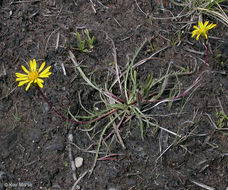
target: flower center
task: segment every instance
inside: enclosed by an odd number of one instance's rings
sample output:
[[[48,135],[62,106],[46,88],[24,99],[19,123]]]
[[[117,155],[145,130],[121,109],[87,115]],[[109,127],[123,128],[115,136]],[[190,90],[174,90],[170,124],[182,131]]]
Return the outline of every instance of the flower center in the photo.
[[[204,26],[202,29],[201,27],[201,32],[204,36],[206,34],[207,30]]]
[[[38,77],[39,76],[37,71],[32,71],[34,72],[30,72],[28,75],[28,79],[31,81],[37,79]]]

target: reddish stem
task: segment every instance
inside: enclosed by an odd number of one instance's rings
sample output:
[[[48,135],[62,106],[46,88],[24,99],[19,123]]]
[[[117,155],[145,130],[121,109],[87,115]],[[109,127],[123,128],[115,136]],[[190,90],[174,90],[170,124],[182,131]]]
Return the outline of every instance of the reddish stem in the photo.
[[[109,92],[106,92],[105,90],[104,94],[106,94],[106,95],[111,97],[115,99],[115,100],[120,102],[121,103],[125,103],[124,100],[123,100],[120,98]]]
[[[118,161],[117,160],[116,158],[112,158],[112,157],[117,156],[119,156],[119,154],[111,154],[97,159],[99,161],[112,160]]]

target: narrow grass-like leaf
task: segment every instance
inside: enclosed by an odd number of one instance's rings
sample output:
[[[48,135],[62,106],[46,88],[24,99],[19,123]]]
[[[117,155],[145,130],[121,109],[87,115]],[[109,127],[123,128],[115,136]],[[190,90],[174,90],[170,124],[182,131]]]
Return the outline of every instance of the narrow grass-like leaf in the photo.
[[[203,11],[205,14],[210,15],[214,17],[224,24],[224,25],[228,26],[228,16],[226,14],[218,4],[219,8],[219,10],[217,11],[207,9],[203,8],[197,8],[197,10]]]
[[[149,90],[150,90],[152,86],[151,85],[153,81],[153,76],[154,75],[150,74],[146,82],[146,84],[143,90],[144,91],[143,94],[144,96],[145,94],[146,100],[148,100],[149,94]]]
[[[136,100],[136,94],[137,88],[136,75],[136,71],[133,71],[131,68],[130,77],[131,75],[132,86],[132,90],[131,90],[129,99],[128,104],[130,104]]]
[[[129,103],[128,90],[128,80],[129,74],[132,69],[134,62],[139,53],[144,46],[147,41],[148,40],[144,40],[144,41],[139,48],[138,48],[131,61],[129,65],[129,62],[128,64],[125,76],[124,77],[124,87],[125,97],[128,103]]]
[[[160,90],[158,94],[154,97],[153,96],[153,100],[156,100],[160,98],[160,97],[163,93],[167,85],[169,74],[168,74],[170,66],[170,63],[166,73],[165,77]]]
[[[70,57],[72,61],[82,77],[87,83],[89,85],[98,91],[102,93],[102,90],[96,86],[87,78],[85,74],[80,67],[74,55],[71,51],[69,51]]]

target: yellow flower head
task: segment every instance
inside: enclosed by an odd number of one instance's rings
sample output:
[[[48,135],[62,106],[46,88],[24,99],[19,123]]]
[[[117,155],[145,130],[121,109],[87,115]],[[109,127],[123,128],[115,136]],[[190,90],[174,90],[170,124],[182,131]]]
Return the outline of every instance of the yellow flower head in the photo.
[[[18,85],[19,86],[21,86],[27,83],[28,83],[27,88],[26,86],[26,91],[27,91],[32,83],[38,84],[37,85],[41,88],[43,88],[43,83],[45,82],[41,79],[39,78],[47,78],[53,73],[49,72],[49,71],[51,67],[52,66],[48,66],[45,70],[44,67],[45,67],[45,63],[44,61],[38,70],[37,69],[37,64],[35,59],[32,60],[34,61],[30,60],[30,70],[27,70],[23,65],[21,66],[23,70],[26,74],[16,73],[16,81],[20,81]]]
[[[201,35],[207,39],[208,39],[207,33],[208,31],[209,30],[215,27],[217,25],[212,23],[209,25],[208,26],[209,21],[207,21],[203,24],[202,22],[198,22],[198,26],[199,27],[195,26],[192,27],[196,29],[193,31],[192,32],[192,36],[193,38],[196,34],[197,35],[196,38],[196,40],[198,40],[200,36]]]

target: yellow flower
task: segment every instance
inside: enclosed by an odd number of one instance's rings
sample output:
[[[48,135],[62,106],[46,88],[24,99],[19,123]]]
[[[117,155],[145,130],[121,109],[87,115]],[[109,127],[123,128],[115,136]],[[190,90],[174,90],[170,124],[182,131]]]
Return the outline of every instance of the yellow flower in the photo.
[[[49,71],[51,67],[52,66],[48,66],[45,70],[43,70],[45,66],[45,62],[44,61],[38,70],[37,69],[37,64],[35,59],[32,60],[34,61],[30,60],[30,70],[28,71],[23,65],[21,66],[23,70],[26,74],[16,73],[16,81],[20,81],[18,85],[19,86],[21,86],[27,83],[28,83],[27,88],[26,86],[26,91],[27,91],[32,83],[36,83],[40,88],[43,88],[43,83],[45,82],[41,79],[39,78],[47,78],[53,73],[49,72]]]
[[[205,37],[207,40],[208,38],[207,34],[208,30],[209,30],[215,27],[217,25],[212,23],[209,25],[208,26],[209,21],[207,21],[203,24],[202,22],[198,22],[198,26],[199,27],[195,26],[192,27],[196,29],[193,31],[192,32],[192,36],[190,37],[195,37],[193,36],[197,35],[196,40],[198,40],[200,36],[201,35]]]

